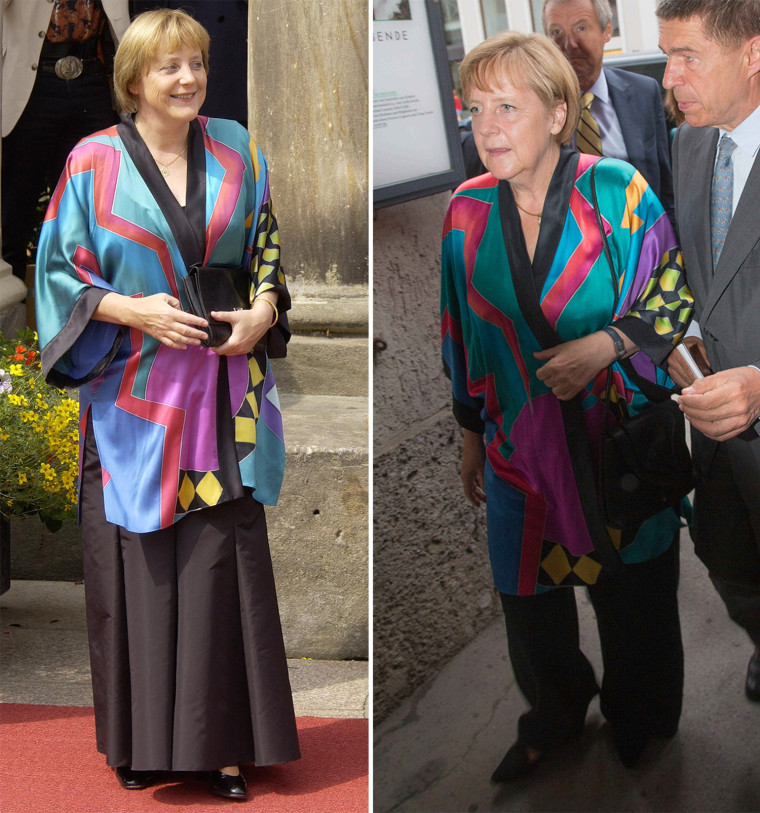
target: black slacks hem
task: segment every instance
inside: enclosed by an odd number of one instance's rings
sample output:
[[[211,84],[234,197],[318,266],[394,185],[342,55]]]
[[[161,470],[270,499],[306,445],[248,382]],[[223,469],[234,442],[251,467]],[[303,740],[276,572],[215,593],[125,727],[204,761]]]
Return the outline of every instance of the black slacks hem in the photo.
[[[600,691],[601,711],[610,724],[623,733],[667,736],[676,732],[682,705],[684,671],[681,632],[677,601],[679,544],[676,539],[670,549],[652,561],[627,566],[622,574],[606,578],[587,588],[595,612],[600,638],[604,672],[600,690],[592,666],[580,648],[577,609],[572,588],[559,588],[533,596],[500,595],[505,616],[509,653],[516,681],[531,707],[520,719],[518,726],[518,740],[542,750],[582,729],[589,701]]]

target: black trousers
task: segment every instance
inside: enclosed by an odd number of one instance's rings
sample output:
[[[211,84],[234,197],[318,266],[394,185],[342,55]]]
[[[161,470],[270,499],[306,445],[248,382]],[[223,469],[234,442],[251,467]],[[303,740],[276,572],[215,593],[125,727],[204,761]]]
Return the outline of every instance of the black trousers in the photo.
[[[262,766],[299,759],[299,747],[263,507],[249,496],[191,513],[169,528],[140,535],[105,521],[102,470],[90,421],[85,438],[81,498],[83,555],[87,619],[98,749],[112,766],[129,766],[137,770],[203,771],[249,762]]]
[[[755,646],[760,648],[760,501],[748,478],[741,473],[756,465],[747,441],[738,439],[719,444],[708,473],[702,477],[695,490],[694,515],[691,531],[696,553],[708,569],[710,577],[724,602],[731,618],[745,629]]]
[[[14,128],[2,141],[2,215],[3,257],[12,267],[14,275],[25,279],[26,248],[33,235],[35,224],[41,219],[36,211],[39,197],[48,185],[54,189],[64,168],[67,156],[81,138],[117,122],[118,118],[112,106],[111,95],[106,73],[84,74],[74,80],[63,80],[52,74],[38,73],[29,101]]]
[[[676,594],[679,574],[679,546],[676,539],[668,551],[650,562],[627,566],[623,574],[607,578],[587,588],[596,615],[602,651],[604,672],[601,688],[601,711],[610,724],[622,733],[671,736],[677,730],[683,697],[683,650]],[[582,729],[590,699],[599,691],[592,666],[580,648],[578,618],[573,588],[560,588],[534,596],[516,596],[500,594],[506,622],[510,658],[518,686],[530,704],[531,709],[520,717],[517,739],[541,750]]]

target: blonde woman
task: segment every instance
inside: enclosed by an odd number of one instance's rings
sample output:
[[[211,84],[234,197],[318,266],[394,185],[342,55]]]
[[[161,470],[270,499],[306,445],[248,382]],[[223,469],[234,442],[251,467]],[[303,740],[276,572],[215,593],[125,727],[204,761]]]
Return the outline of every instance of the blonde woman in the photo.
[[[47,214],[40,239],[37,268],[37,307],[44,368],[49,382],[80,388],[82,440],[80,498],[88,622],[98,746],[125,789],[142,789],[157,781],[159,771],[209,771],[211,791],[227,798],[244,799],[248,791],[239,764],[270,765],[300,757],[262,506],[277,502],[284,465],[281,418],[266,347],[287,341],[288,293],[280,266],[277,227],[271,207],[266,159],[239,123],[198,116],[205,96],[209,42],[207,31],[183,11],[158,10],[138,16],[124,35],[115,58],[115,88],[125,115],[118,126],[93,134],[73,149]],[[251,309],[213,314],[231,325],[230,339],[215,348],[204,347],[206,319],[186,313],[182,279],[195,263],[242,267],[250,273]]]

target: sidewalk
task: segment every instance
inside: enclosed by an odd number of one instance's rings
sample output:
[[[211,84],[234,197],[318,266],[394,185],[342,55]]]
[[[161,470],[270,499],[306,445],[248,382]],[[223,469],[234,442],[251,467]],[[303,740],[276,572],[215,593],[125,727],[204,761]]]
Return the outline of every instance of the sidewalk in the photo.
[[[608,727],[600,713],[598,698],[591,703],[583,737],[546,758],[529,777],[509,785],[492,785],[488,778],[516,736],[517,718],[526,706],[514,682],[507,655],[503,620],[492,624],[442,670],[375,729],[374,762],[374,813],[485,813],[489,811],[750,811],[760,811],[760,704],[753,704],[744,697],[744,681],[752,647],[745,633],[730,621],[685,532],[682,536],[680,601],[686,664],[684,704],[679,734],[673,739],[650,746],[636,769],[625,769],[617,757]],[[584,591],[576,591],[581,621],[582,646],[600,678],[602,672],[598,641],[592,611]]]
[[[0,702],[51,705],[92,706],[92,702],[84,603],[84,586],[80,583],[44,581],[14,581],[8,591],[0,597]],[[322,661],[301,659],[288,661],[289,675],[293,693],[296,715],[337,718],[366,718],[368,714],[368,671],[366,662],[348,661]]]

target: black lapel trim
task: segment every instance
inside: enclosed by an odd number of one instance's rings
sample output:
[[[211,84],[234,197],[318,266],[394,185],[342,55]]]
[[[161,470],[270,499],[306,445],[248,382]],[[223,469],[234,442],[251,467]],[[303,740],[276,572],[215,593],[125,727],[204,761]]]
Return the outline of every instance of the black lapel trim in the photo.
[[[569,148],[562,148],[557,166],[550,182],[544,205],[545,216],[542,221],[532,267],[529,259],[517,208],[508,181],[499,181],[499,210],[502,232],[508,258],[513,284],[521,312],[543,347],[551,347],[562,341],[546,318],[540,306],[539,293],[548,276],[552,261],[557,251],[566,219],[580,154]]]
[[[568,147],[563,147],[561,151],[559,160],[552,177],[545,200],[550,202],[550,209],[546,213],[546,202],[544,206],[545,215],[542,219],[541,228],[532,265],[537,292],[542,290],[548,276],[561,239],[575,182],[577,168],[580,154]]]
[[[188,167],[187,186],[188,192],[185,209],[181,206],[168,187],[157,165],[130,116],[124,116],[116,128],[126,149],[165,217],[174,236],[187,269],[204,260],[205,248],[205,150],[202,131],[197,118],[190,123],[188,142]]]
[[[545,279],[557,248],[570,200],[579,156],[576,152],[563,148],[546,196],[546,201],[558,201],[549,214],[551,220],[545,232],[540,256],[537,247],[532,270],[528,257],[517,208],[507,181],[499,181],[499,211],[503,236],[510,266],[511,277],[521,313],[543,348],[553,347],[562,341],[542,311],[533,272],[537,266],[544,274]],[[592,456],[581,398],[585,391],[568,401],[560,401],[567,445],[585,521],[600,563],[610,572],[621,573],[622,563],[606,528],[598,503]],[[543,241],[540,232],[539,244]]]

